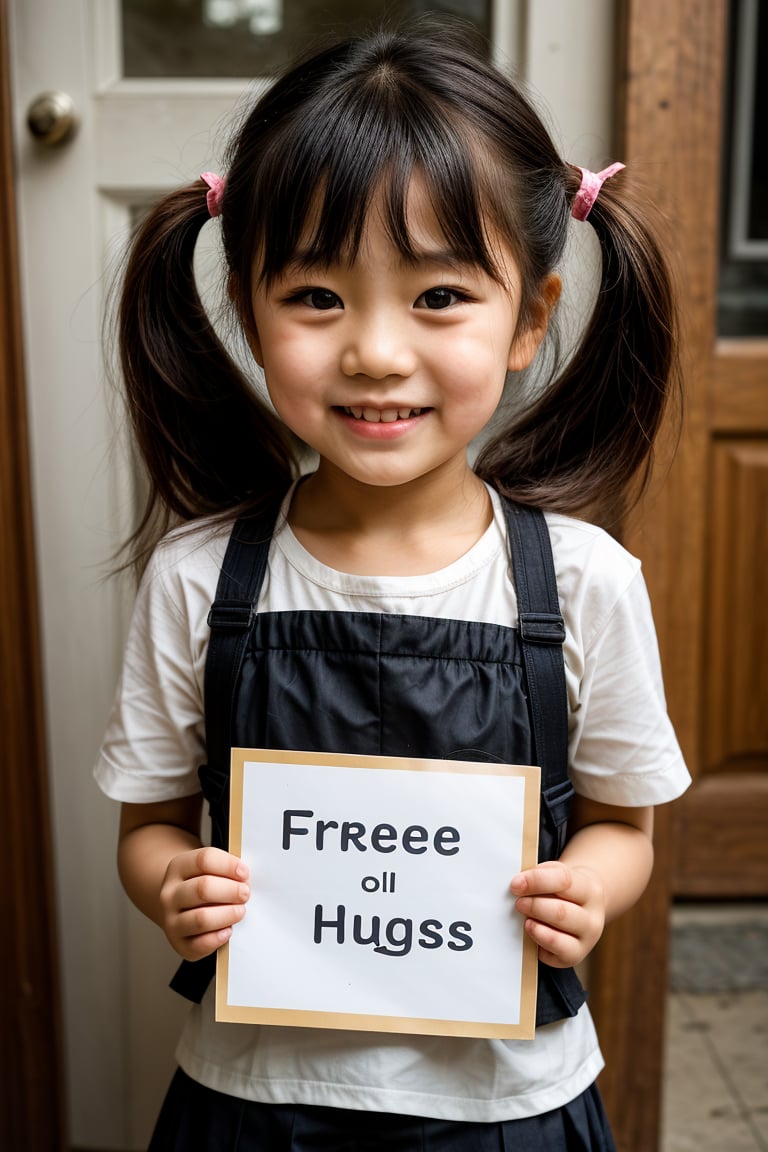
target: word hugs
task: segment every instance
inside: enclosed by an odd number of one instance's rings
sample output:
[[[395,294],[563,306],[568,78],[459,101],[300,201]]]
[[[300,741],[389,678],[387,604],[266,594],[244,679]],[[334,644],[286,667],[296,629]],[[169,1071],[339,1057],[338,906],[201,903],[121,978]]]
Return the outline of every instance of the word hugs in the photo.
[[[406,956],[415,944],[424,949],[433,950],[441,947],[447,938],[447,947],[453,951],[464,951],[472,947],[471,925],[464,921],[452,922],[446,930],[440,920],[433,918],[424,919],[416,928],[411,918],[395,917],[384,923],[379,916],[348,915],[345,905],[337,905],[332,919],[324,919],[325,913],[322,905],[316,904],[314,918],[314,941],[317,945],[323,942],[323,933],[327,932],[339,944],[344,944],[347,939],[356,944],[372,946],[375,953],[388,956]]]

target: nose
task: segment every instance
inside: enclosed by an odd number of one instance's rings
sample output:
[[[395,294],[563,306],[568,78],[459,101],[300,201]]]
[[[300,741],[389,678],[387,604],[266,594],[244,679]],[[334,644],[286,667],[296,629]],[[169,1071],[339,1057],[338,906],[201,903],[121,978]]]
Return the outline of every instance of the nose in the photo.
[[[341,369],[346,376],[362,376],[379,380],[392,376],[407,377],[415,370],[415,354],[403,323],[388,311],[382,310],[374,313],[352,318],[341,357]]]

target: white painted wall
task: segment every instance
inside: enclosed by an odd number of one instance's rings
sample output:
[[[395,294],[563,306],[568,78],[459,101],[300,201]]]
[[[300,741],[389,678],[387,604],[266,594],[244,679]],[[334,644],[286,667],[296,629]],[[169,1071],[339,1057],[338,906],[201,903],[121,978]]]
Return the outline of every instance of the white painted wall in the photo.
[[[521,49],[524,74],[533,94],[540,96],[539,108],[564,159],[572,163],[598,171],[617,159],[612,149],[615,106],[614,81],[615,0],[527,0]],[[591,309],[598,254],[596,238],[591,228],[574,226],[571,230],[563,272],[563,294],[560,307],[560,323],[565,348]]]

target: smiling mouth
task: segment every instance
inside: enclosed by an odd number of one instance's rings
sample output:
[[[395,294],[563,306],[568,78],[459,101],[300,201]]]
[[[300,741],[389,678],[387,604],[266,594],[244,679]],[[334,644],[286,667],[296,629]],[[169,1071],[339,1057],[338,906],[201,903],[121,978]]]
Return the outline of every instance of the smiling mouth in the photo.
[[[390,423],[419,416],[427,409],[421,408],[396,408],[380,410],[372,408],[355,406],[345,407],[341,409],[344,414],[358,420],[373,423]]]

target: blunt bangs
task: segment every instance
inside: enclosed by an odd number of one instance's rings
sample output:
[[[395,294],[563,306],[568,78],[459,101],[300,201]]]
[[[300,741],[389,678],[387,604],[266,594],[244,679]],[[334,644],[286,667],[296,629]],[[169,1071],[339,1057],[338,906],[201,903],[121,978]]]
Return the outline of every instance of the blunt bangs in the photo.
[[[433,116],[415,124],[410,116],[394,119],[391,112],[368,106],[339,108],[337,116],[321,119],[322,137],[315,136],[311,119],[284,158],[278,183],[280,194],[272,197],[263,214],[261,278],[269,284],[293,262],[322,266],[355,261],[374,199],[379,198],[383,221],[392,243],[406,262],[416,261],[418,254],[412,242],[407,215],[408,194],[414,175],[424,178],[431,203],[447,244],[458,261],[478,265],[495,278],[498,273],[487,244],[471,154],[460,138]]]
[[[413,176],[423,177],[433,210],[448,247],[458,262],[479,266],[497,281],[503,279],[485,230],[490,199],[496,199],[488,185],[489,164],[478,156],[483,147],[456,109],[434,92],[416,85],[396,67],[382,63],[366,75],[350,74],[345,84],[334,74],[263,133],[256,164],[238,163],[237,157],[231,171],[233,186],[241,173],[239,195],[249,197],[248,211],[236,215],[253,222],[251,236],[239,235],[238,274],[249,284],[255,272],[242,266],[248,252],[260,254],[259,282],[270,284],[292,263],[321,266],[353,261],[359,249],[373,200],[378,197],[383,221],[394,247],[408,263],[419,258],[408,228],[407,199]],[[261,117],[268,122],[267,109],[262,108]]]

